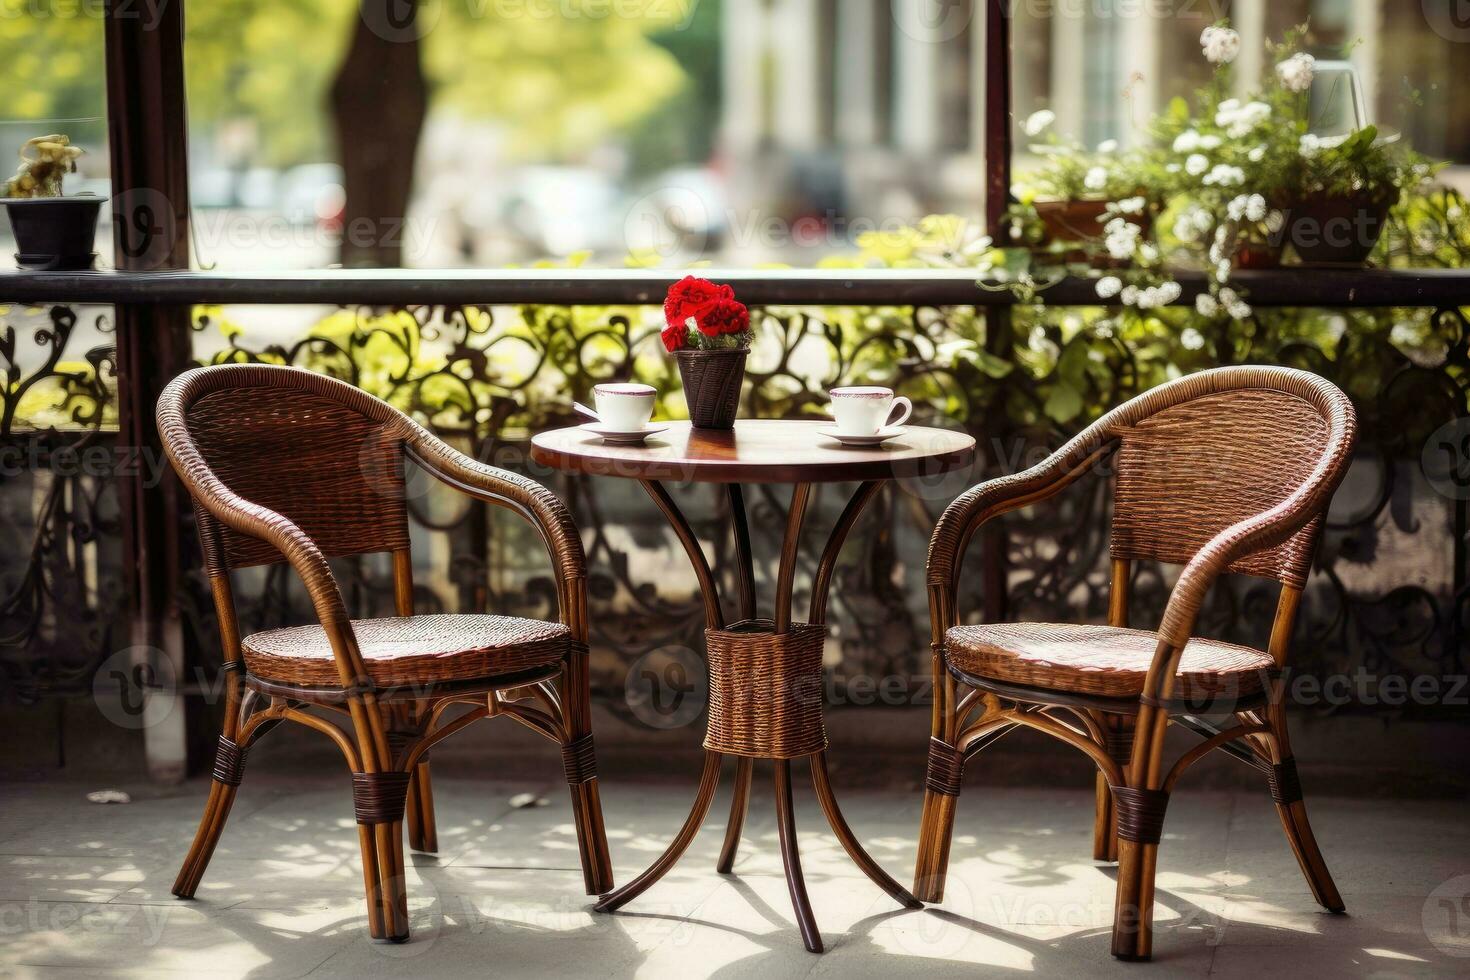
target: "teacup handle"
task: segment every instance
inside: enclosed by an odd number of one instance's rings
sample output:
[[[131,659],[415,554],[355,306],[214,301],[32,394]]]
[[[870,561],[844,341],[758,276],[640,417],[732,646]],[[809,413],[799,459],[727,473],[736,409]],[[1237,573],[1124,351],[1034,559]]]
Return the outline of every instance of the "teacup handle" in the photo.
[[[901,409],[901,414],[896,418],[893,417],[891,411],[889,420],[885,423],[885,427],[890,427],[902,425],[910,418],[913,410],[912,401],[908,398],[903,396],[899,396],[894,399],[893,409]]]

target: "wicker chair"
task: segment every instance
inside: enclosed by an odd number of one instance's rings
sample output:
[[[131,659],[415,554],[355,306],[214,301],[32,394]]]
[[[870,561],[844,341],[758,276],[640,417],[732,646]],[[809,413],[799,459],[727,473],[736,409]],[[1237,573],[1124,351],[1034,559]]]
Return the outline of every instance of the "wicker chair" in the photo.
[[[226,710],[204,816],[172,891],[177,897],[192,898],[227,820],[252,742],[283,721],[296,722],[331,737],[347,760],[360,839],[370,932],[375,939],[400,942],[409,938],[402,835],[405,814],[413,848],[436,851],[428,749],[483,716],[507,715],[560,744],[571,793],[586,891],[598,895],[613,887],[599,797],[590,724],[585,558],[577,530],[559,498],[531,480],[481,464],[452,449],[396,409],[343,382],[289,367],[230,365],[191,370],[170,383],[159,401],[157,419],[166,454],[193,498],[204,558],[218,617],[228,682]],[[414,615],[405,484],[405,459],[469,496],[513,510],[533,524],[549,550],[561,609],[558,623],[488,615]],[[240,637],[229,574],[235,568],[278,563],[285,559],[303,580],[319,623]],[[351,621],[326,559],[373,553],[392,554],[397,617]],[[444,723],[444,712],[457,703],[471,709]]]
[[[1347,467],[1355,439],[1355,411],[1341,391],[1314,375],[1282,368],[1234,367],[1204,372],[1159,387],[1107,414],[1038,467],[974,487],[949,506],[932,536],[928,562],[936,694],[914,892],[922,901],[942,901],[957,797],[966,760],[1017,725],[1044,732],[1088,754],[1098,767],[1094,857],[1119,863],[1112,953],[1125,960],[1150,957],[1156,855],[1169,795],[1185,769],[1216,748],[1232,753],[1263,771],[1287,836],[1317,902],[1335,913],[1344,907],[1310,830],[1287,732],[1280,673],[1327,506]],[[1109,625],[1011,624],[961,625],[955,599],[961,559],[973,534],[986,521],[1053,496],[1111,457],[1116,479],[1111,543],[1112,573]],[[1190,636],[1210,583],[1226,571],[1274,579],[1283,586],[1265,652]],[[1184,566],[1156,632],[1128,628],[1130,563],[1151,560]],[[1171,722],[1195,730],[1203,740],[1167,768],[1163,763],[1164,731]],[[1201,716],[1229,718],[1221,729]]]

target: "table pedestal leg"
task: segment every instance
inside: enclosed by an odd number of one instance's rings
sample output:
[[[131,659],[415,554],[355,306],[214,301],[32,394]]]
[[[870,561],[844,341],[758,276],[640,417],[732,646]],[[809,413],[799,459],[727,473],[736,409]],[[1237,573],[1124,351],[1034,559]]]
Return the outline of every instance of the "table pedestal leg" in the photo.
[[[777,824],[785,875],[805,948],[818,954],[824,949],[804,881],[795,826],[789,758],[777,747],[745,747],[738,761],[731,813],[717,871],[729,874],[734,862],[747,809],[755,756],[773,759]],[[906,908],[917,909],[923,905],[881,869],[860,844],[840,812],[829,778],[825,749],[801,751],[800,742],[824,744],[819,713],[803,726],[787,733],[799,746],[785,745],[786,753],[807,754],[817,796],[827,820],[850,859],[877,885]],[[724,753],[708,747],[695,803],[678,834],[655,863],[629,883],[604,897],[595,907],[600,912],[613,912],[634,899],[663,877],[681,859],[706,818],[718,786]],[[797,544],[811,487],[798,484],[793,494],[777,581],[777,599],[774,620],[761,635],[784,641],[793,630],[810,630],[809,626],[792,626],[791,615]],[[704,594],[709,629],[728,643],[741,626],[725,632],[715,579],[693,533],[665,489],[651,481],[644,484],[671,524],[689,555]],[[837,553],[864,506],[877,494],[878,483],[864,483],[840,517],[820,561],[814,585],[811,622],[825,621],[826,592],[832,577]],[[741,571],[742,613],[748,618],[754,615],[748,539],[741,496],[733,491],[730,500],[739,513],[736,519],[737,551],[743,567]],[[811,670],[820,675],[820,658],[814,650]],[[715,737],[713,727],[705,745],[722,745]],[[776,659],[777,669],[789,662]]]
[[[665,875],[682,857],[703,823],[714,797],[719,780],[722,757],[719,753],[707,751],[700,783],[693,806],[683,826],[673,841],[657,861],[635,879],[601,899],[594,907],[598,912],[612,912],[635,898]]]
[[[748,809],[749,795],[753,772],[753,762],[751,758],[741,757],[738,762],[733,795],[725,839],[716,869],[721,874],[731,873],[741,839],[743,825]]]
[[[814,919],[802,872],[792,804],[790,766],[789,760],[775,760],[774,769],[775,803],[779,838],[786,880],[805,948],[814,953],[821,953],[824,949],[822,940]]]
[[[910,909],[922,908],[923,904],[885,872],[860,844],[843,817],[830,783],[825,751],[810,757],[811,774],[819,802],[831,828],[851,860],[875,883],[899,903]]]

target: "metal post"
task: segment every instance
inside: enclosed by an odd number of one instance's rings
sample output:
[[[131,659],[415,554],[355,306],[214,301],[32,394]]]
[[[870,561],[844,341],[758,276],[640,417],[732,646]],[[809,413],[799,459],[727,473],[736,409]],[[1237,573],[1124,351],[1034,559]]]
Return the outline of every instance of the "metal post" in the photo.
[[[184,88],[182,0],[158,4],[145,19],[133,2],[108,0],[104,25],[110,160],[112,172],[115,267],[122,272],[189,268],[189,252],[186,119]],[[143,466],[119,477],[119,487],[128,583],[131,646],[156,652],[137,655],[164,663],[159,680],[175,684],[151,695],[145,708],[145,743],[150,777],[166,781],[182,780],[187,772],[187,730],[181,686],[185,667],[183,639],[177,604],[181,574],[179,489],[171,476],[155,487],[147,480],[154,467]],[[124,453],[141,452],[162,459],[152,412],[163,385],[190,362],[190,306],[132,303],[115,306],[118,375],[119,447]]]
[[[987,232],[1000,241],[1004,216],[1010,200],[1012,140],[1010,13],[1007,0],[986,0],[985,33],[985,199]],[[983,533],[983,587],[982,610],[986,622],[1003,622],[1007,613],[1007,536],[1001,523],[991,522]],[[988,351],[1009,361],[1013,342],[1011,310],[1007,307],[997,307],[986,311]],[[1017,434],[1002,420],[990,433],[1003,443]],[[1006,404],[1003,392],[995,404]]]

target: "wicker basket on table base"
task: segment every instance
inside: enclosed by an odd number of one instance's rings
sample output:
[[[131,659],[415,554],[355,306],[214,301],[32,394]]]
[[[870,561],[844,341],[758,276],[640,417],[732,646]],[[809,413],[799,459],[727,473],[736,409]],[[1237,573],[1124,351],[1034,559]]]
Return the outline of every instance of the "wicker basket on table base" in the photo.
[[[770,620],[749,620],[721,629],[706,629],[709,682],[708,726],[704,746],[708,750],[743,757],[787,760],[811,755],[828,747],[824,728],[822,658],[826,631],[824,626],[794,622],[787,633],[778,634]]]

